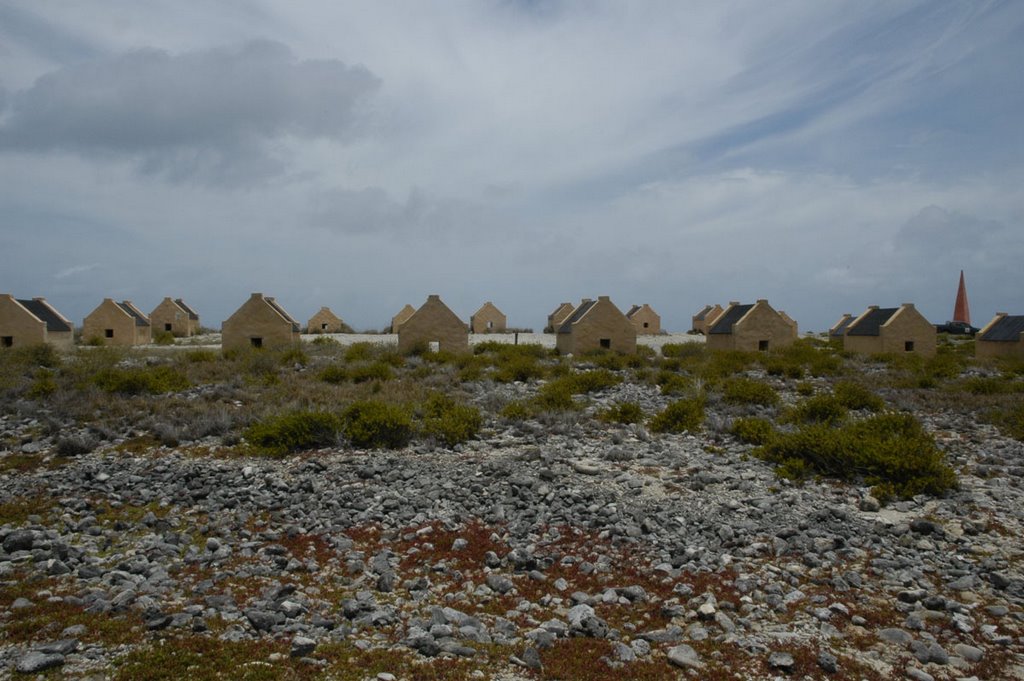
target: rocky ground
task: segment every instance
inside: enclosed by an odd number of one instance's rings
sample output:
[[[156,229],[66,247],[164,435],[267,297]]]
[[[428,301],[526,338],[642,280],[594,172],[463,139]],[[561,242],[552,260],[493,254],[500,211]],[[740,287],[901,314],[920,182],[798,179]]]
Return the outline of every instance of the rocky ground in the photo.
[[[25,470],[8,466],[0,481],[0,667],[9,677],[41,673],[46,678],[162,678],[151,667],[173,664],[153,651],[173,647],[192,678],[675,678],[1024,679],[1024,581],[1022,555],[1024,445],[962,415],[919,414],[960,474],[961,488],[947,498],[919,498],[880,507],[865,489],[823,480],[796,486],[776,477],[771,466],[713,426],[698,435],[650,435],[640,426],[604,427],[572,414],[542,423],[491,424],[479,438],[453,450],[420,445],[396,452],[361,451],[342,446],[279,460],[236,456],[215,437],[174,448],[132,446],[132,432],[122,433],[77,458],[51,460],[53,443],[30,418],[2,416],[0,442],[16,442],[0,458],[42,454],[43,465]],[[598,394],[591,409],[626,398],[656,409],[664,400],[653,387],[624,384]],[[221,669],[217,651],[245,651],[245,658]],[[479,386],[474,399],[493,399],[494,386]]]

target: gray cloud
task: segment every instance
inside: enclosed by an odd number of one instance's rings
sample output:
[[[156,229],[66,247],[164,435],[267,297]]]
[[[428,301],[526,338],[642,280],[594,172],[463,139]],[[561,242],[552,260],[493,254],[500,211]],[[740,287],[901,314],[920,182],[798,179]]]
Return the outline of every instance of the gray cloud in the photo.
[[[0,130],[0,148],[21,151],[70,151],[85,155],[100,153],[137,159],[140,170],[180,180],[185,178],[240,180],[248,176],[268,176],[282,171],[282,162],[267,150],[266,142],[283,137],[346,139],[353,131],[359,105],[379,87],[380,80],[362,66],[347,66],[339,60],[298,60],[286,45],[269,41],[252,41],[238,47],[177,54],[149,49],[69,65],[38,78],[30,88],[11,93],[11,114]]]

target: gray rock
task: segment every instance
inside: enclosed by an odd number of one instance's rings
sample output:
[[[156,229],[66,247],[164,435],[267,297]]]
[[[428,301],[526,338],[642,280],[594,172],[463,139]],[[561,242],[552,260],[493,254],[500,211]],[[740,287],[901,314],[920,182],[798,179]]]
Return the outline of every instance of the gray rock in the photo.
[[[612,643],[614,659],[624,662],[634,662],[637,658],[636,654],[632,647],[623,643],[620,641],[616,641]]]
[[[512,580],[506,576],[495,573],[491,573],[486,576],[485,581],[488,587],[500,594],[506,594],[514,589],[514,584]]]
[[[541,670],[543,667],[541,659],[538,651],[535,647],[530,647],[525,649],[521,658],[523,663],[526,668],[536,670]]]
[[[977,647],[961,643],[954,644],[953,650],[955,654],[972,663],[980,662],[984,656],[984,651]]]
[[[697,653],[691,646],[684,644],[680,644],[670,649],[667,653],[668,661],[673,665],[682,668],[699,670],[703,668],[704,664]]]
[[[817,657],[817,663],[820,668],[827,673],[831,674],[838,671],[838,661],[836,656],[827,651],[821,651]]]
[[[40,652],[30,652],[19,659],[15,667],[17,672],[26,674],[39,672],[58,667],[63,665],[65,661],[65,656],[60,654],[51,654]]]
[[[907,678],[913,681],[934,681],[934,677],[926,672],[915,667],[908,667],[906,670]]]
[[[9,554],[18,551],[24,551],[31,550],[35,539],[35,532],[31,530],[14,530],[5,537],[3,541],[3,548],[5,552]]]
[[[308,656],[314,652],[317,646],[317,642],[310,638],[302,636],[295,636],[292,640],[290,651],[290,657],[304,657]]]
[[[769,655],[768,666],[774,669],[790,670],[794,666],[795,661],[792,655],[786,652],[774,652]]]
[[[910,644],[914,637],[908,632],[904,630],[896,628],[885,628],[877,631],[878,638],[887,642],[903,646]]]

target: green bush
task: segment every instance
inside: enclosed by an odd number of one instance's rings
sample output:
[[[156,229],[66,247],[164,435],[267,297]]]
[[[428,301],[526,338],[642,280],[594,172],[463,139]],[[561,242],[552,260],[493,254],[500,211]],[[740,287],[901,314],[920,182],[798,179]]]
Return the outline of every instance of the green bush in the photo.
[[[803,365],[797,362],[781,357],[767,357],[761,362],[769,376],[782,376],[793,379],[799,379],[803,378],[805,373]]]
[[[185,353],[185,362],[196,364],[203,363],[211,363],[217,361],[217,354],[211,350],[193,350]]]
[[[344,358],[346,362],[351,362],[368,361],[373,357],[375,349],[374,343],[366,342],[356,342],[347,347],[345,351]]]
[[[1017,440],[1024,441],[1024,403],[1017,403],[1019,404],[993,409],[986,414],[986,419],[997,426],[1003,433]]]
[[[175,342],[174,334],[169,331],[158,331],[153,337],[153,343],[157,345],[167,346],[168,345],[173,345]]]
[[[334,445],[342,428],[342,422],[336,415],[323,412],[300,411],[273,417],[249,426],[244,432],[245,440],[259,453],[274,456],[282,456],[292,452]]]
[[[814,394],[815,389],[812,383],[806,382],[800,382],[795,387],[797,394],[798,394],[804,397],[808,397]]]
[[[372,363],[353,366],[348,369],[348,377],[355,383],[362,383],[372,381],[386,381],[392,379],[394,374],[390,365],[383,361],[378,361]]]
[[[686,395],[694,392],[694,384],[692,380],[684,376],[667,371],[660,371],[656,379],[656,383],[660,386],[661,394],[666,395]]]
[[[526,403],[522,401],[514,401],[507,404],[501,409],[500,414],[503,418],[516,421],[520,421],[529,418],[532,414],[530,406]]]
[[[780,433],[769,442],[755,450],[755,455],[775,463],[785,465],[788,473],[796,472],[797,466],[792,460],[800,460],[814,473],[847,481],[863,482],[869,485],[890,484],[900,497],[908,498],[920,493],[937,495],[957,486],[956,474],[946,463],[943,454],[917,420],[909,414],[886,413],[838,427],[819,423],[805,426],[792,433]]]
[[[93,383],[105,392],[128,395],[151,394],[161,394],[171,392],[176,392],[187,389],[191,384],[183,373],[176,369],[168,366],[156,366],[152,367],[108,368],[100,371],[93,376]]]
[[[691,342],[685,343],[668,343],[663,345],[661,349],[661,353],[664,358],[702,357],[707,352],[705,343]]]
[[[333,364],[325,367],[319,372],[317,376],[319,380],[332,384],[340,384],[349,381],[349,373],[346,367],[342,365]]]
[[[651,419],[650,426],[652,431],[662,433],[668,432],[675,433],[697,431],[702,425],[705,415],[705,399],[701,396],[692,398],[686,398],[674,401]]]
[[[784,420],[795,423],[811,423],[834,424],[839,422],[846,418],[847,410],[833,394],[823,394],[810,397],[802,401],[789,411]]]
[[[974,395],[995,395],[1007,393],[1012,391],[1014,387],[1012,383],[1001,378],[985,377],[974,376],[964,381],[961,385],[963,390]]]
[[[501,361],[493,375],[494,380],[502,383],[521,382],[527,382],[545,377],[546,371],[544,366],[540,364],[535,356],[525,354],[508,356]]]
[[[37,370],[33,381],[26,394],[31,399],[44,399],[52,395],[57,392],[58,386],[54,376],[54,372],[49,369],[41,367]]]
[[[449,446],[453,446],[471,439],[476,436],[482,424],[482,418],[478,409],[472,406],[460,404],[448,396],[437,393],[430,396],[424,405],[423,424],[423,432]]]
[[[551,381],[541,387],[536,396],[529,402],[534,412],[578,410],[582,406],[573,399],[574,391],[572,381],[567,377]]]
[[[882,412],[885,408],[885,402],[881,397],[862,385],[851,381],[838,381],[833,388],[833,394],[837,402],[846,409],[855,410],[865,410],[873,412]]]
[[[331,337],[323,335],[319,335],[310,342],[312,345],[320,347],[340,347],[341,344],[335,339]]]
[[[754,417],[736,418],[732,423],[731,433],[742,442],[755,445],[762,445],[766,444],[772,440],[776,433],[775,429],[771,422],[766,419]]]
[[[610,406],[603,410],[597,413],[597,418],[603,422],[626,424],[639,423],[644,420],[644,414],[643,410],[639,404],[635,402],[620,402]]]
[[[282,351],[279,360],[282,365],[292,365],[297,364],[304,365],[308,364],[309,360],[308,356],[299,344]]]
[[[413,434],[413,424],[409,412],[401,407],[374,400],[354,402],[342,413],[342,432],[355,447],[366,448],[402,448],[408,444]]]
[[[732,377],[722,383],[721,388],[724,401],[731,404],[748,404],[766,406],[774,406],[778,404],[779,397],[775,390],[768,384],[752,379],[744,377]]]
[[[569,377],[572,392],[579,394],[595,392],[612,387],[621,383],[622,378],[607,369],[600,369],[575,374]]]

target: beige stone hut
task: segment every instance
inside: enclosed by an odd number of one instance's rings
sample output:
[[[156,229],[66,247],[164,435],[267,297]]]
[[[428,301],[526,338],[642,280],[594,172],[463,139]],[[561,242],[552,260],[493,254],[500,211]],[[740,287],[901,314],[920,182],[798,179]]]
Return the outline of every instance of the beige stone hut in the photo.
[[[275,348],[286,347],[301,342],[300,325],[271,297],[267,297],[260,293],[252,293],[248,300],[222,324],[222,349],[263,348]]]
[[[50,305],[44,298],[16,299],[11,294],[0,294],[0,348],[9,347],[14,348],[47,343],[63,349],[71,349],[74,343],[73,334],[73,324]]]
[[[551,313],[547,317],[547,325],[544,330],[545,333],[556,333],[561,324],[570,316],[576,307],[570,302],[563,302]]]
[[[406,304],[392,319],[390,332],[395,334],[399,333],[401,326],[417,311],[410,304]]]
[[[777,310],[779,316],[783,318],[791,327],[793,331],[794,337],[798,337],[798,323],[783,310]]]
[[[477,310],[470,318],[470,331],[475,334],[490,333],[504,333],[507,328],[507,317],[492,302],[488,301]]]
[[[766,351],[772,348],[789,346],[797,339],[797,332],[793,323],[782,316],[764,299],[759,299],[756,303],[742,305],[737,302],[730,302],[723,312],[710,327],[707,334],[707,345],[709,349],[720,350]]]
[[[724,311],[720,304],[712,305],[705,305],[704,308],[692,317],[692,331],[697,332],[703,335],[707,335],[708,329],[711,327]]]
[[[1024,359],[1024,315],[1009,315],[1004,312],[998,312],[995,316],[975,337],[975,344],[976,356],[980,358],[991,357],[1000,357]]]
[[[464,322],[442,302],[438,295],[429,295],[427,301],[410,317],[400,325],[398,332],[398,352],[407,353],[412,351],[422,344],[437,344],[437,350],[455,353],[466,353],[469,349],[468,328]]]
[[[633,324],[610,300],[609,296],[601,296],[596,300],[585,299],[558,328],[556,342],[557,351],[562,354],[578,354],[592,350],[609,349],[628,354],[635,353],[637,332]]]
[[[309,319],[307,326],[307,333],[311,334],[332,333],[345,333],[350,330],[340,317],[339,317],[328,307],[324,306]]]
[[[830,339],[841,339],[844,335],[851,322],[855,319],[850,313],[846,313],[828,330],[828,335]]]
[[[134,346],[152,343],[152,333],[150,321],[130,300],[118,303],[108,297],[83,320],[82,335],[87,342],[100,342],[110,345]]]
[[[166,296],[161,303],[153,310],[149,317],[151,326],[157,333],[168,332],[177,337],[189,337],[199,332],[199,315],[187,305],[181,298],[173,299]]]
[[[913,352],[927,357],[934,356],[937,348],[937,337],[936,328],[909,302],[898,307],[888,308],[870,306],[866,311],[850,322],[843,337],[843,348],[847,351],[866,354]]]
[[[633,305],[626,314],[626,316],[634,326],[638,335],[656,335],[661,333],[660,316],[646,303],[642,305]]]

